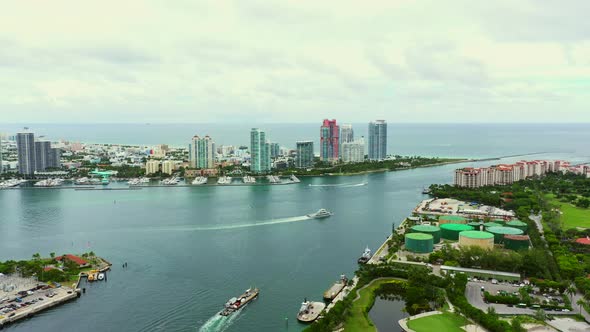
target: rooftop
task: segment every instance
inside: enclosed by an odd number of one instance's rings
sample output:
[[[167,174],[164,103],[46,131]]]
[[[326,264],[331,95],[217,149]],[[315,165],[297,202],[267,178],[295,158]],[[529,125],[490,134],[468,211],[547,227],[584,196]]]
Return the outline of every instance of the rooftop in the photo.
[[[469,237],[467,238],[484,239],[490,239],[494,237],[494,235],[488,232],[482,231],[477,231],[469,230],[467,231],[463,231],[459,233],[460,236]]]

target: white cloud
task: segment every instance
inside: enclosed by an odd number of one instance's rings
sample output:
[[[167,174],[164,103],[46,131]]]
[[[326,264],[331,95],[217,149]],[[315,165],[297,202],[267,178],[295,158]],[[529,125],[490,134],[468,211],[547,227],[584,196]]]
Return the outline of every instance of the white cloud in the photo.
[[[0,17],[0,119],[6,122],[48,121],[55,122],[74,121],[87,122],[104,120],[166,122],[230,121],[309,122],[328,116],[352,122],[382,117],[394,122],[525,121],[589,121],[590,28],[583,16],[589,6],[585,0],[573,1],[566,6],[548,1],[498,2],[442,1],[262,1],[258,0],[150,1],[104,1],[98,2],[24,0],[3,5]]]

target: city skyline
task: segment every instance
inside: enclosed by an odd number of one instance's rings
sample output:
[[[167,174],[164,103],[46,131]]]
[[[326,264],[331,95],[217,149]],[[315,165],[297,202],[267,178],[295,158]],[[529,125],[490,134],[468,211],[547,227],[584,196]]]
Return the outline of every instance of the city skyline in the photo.
[[[102,122],[140,122],[165,123],[229,121],[239,123],[247,119],[257,123],[306,123],[318,113],[356,123],[368,118],[380,118],[399,123],[515,122],[520,123],[589,122],[587,77],[590,70],[588,59],[590,33],[584,14],[589,9],[586,1],[572,1],[566,6],[559,3],[524,1],[516,5],[508,0],[486,3],[457,3],[394,1],[377,1],[361,5],[338,2],[305,3],[290,1],[272,4],[255,1],[225,2],[130,2],[123,6],[110,1],[83,5],[69,0],[48,3],[12,2],[3,10],[0,57],[2,94],[0,104],[5,122]],[[103,17],[110,17],[106,28]]]

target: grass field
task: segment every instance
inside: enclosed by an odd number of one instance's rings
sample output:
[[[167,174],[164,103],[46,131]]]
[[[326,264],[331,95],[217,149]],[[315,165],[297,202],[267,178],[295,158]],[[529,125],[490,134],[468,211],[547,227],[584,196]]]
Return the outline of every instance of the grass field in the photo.
[[[548,200],[549,198],[551,204],[558,206],[562,213],[561,219],[563,223],[563,228],[567,230],[568,229],[577,227],[590,228],[590,209],[585,209],[579,208],[569,203],[561,202],[552,195],[547,195]]]
[[[408,327],[412,329],[417,332],[428,332],[432,331],[443,332],[464,332],[465,330],[460,328],[468,323],[464,318],[451,313],[446,312],[442,314],[429,316],[422,318],[415,319],[408,322]]]
[[[383,284],[399,282],[403,282],[403,281],[387,278],[389,279],[381,279],[373,282],[359,292],[360,298],[356,301],[354,301],[351,310],[351,315],[346,320],[344,325],[345,329],[345,332],[369,331],[376,331],[375,327],[368,316],[368,312],[374,303],[375,297],[375,290],[382,286]]]

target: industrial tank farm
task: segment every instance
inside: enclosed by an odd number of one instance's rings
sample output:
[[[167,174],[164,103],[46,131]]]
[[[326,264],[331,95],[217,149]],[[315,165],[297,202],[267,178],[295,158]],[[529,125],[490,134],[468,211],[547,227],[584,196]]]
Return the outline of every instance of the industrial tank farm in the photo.
[[[410,232],[415,233],[420,233],[432,235],[433,239],[433,243],[437,244],[438,243],[440,242],[441,234],[440,228],[436,226],[428,225],[416,225],[412,227],[411,226]]]
[[[460,232],[474,229],[470,226],[465,224],[458,224],[450,223],[448,224],[444,224],[440,226],[441,230],[441,236],[443,239],[457,241],[459,238],[459,234]]]
[[[429,234],[417,233],[407,233],[405,236],[405,244],[406,250],[416,253],[431,253],[433,250],[433,236]]]
[[[484,227],[486,230],[491,227],[502,227],[503,225],[504,224],[500,224],[495,222],[486,222],[488,223],[484,223]]]
[[[508,227],[491,227],[486,229],[486,231],[492,233],[494,236],[494,242],[497,243],[503,243],[504,241],[504,236],[507,235],[522,235],[524,232],[521,230],[516,228]]]
[[[464,246],[476,246],[485,249],[489,249],[489,250],[493,249],[494,245],[494,235],[488,232],[482,231],[464,231],[459,234],[459,245],[463,247]]]

